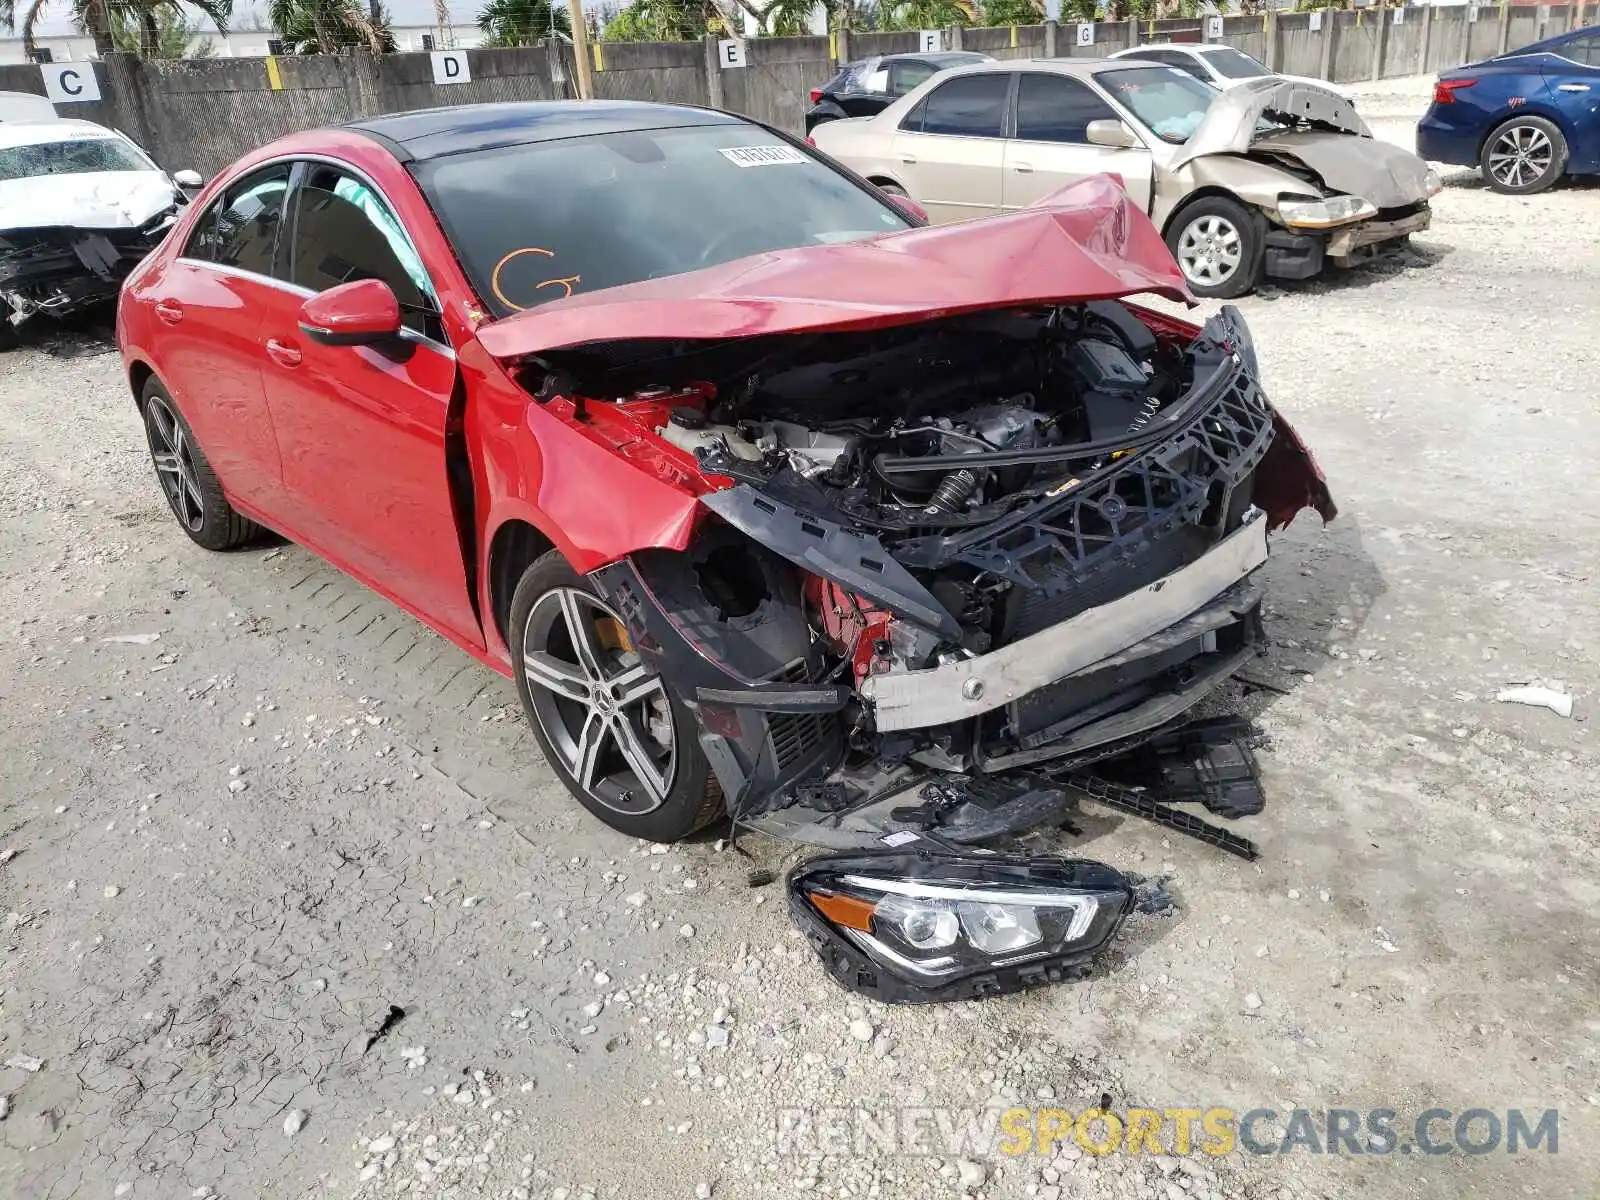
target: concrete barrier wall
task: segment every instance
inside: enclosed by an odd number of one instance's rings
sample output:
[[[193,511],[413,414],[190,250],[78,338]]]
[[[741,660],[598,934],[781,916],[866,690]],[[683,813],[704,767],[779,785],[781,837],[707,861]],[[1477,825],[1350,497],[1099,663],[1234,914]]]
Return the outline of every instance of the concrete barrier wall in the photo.
[[[706,48],[701,42],[689,43],[603,43],[599,49],[598,64],[602,69],[591,71],[591,77],[595,96],[603,99],[646,100],[695,105],[711,105],[712,98]],[[571,51],[567,48],[563,62],[566,79],[572,80]],[[568,95],[576,95],[569,84]]]
[[[470,82],[436,86],[427,54],[322,56],[147,62],[119,54],[92,65],[102,100],[58,106],[59,113],[121,128],[170,170],[194,168],[209,176],[245,152],[284,133],[410,108],[492,101],[561,99],[575,96],[572,48],[549,46],[468,51]],[[1472,21],[1467,5],[1406,9],[1402,25],[1394,26],[1392,11],[1325,11],[1315,32],[1306,12],[1225,19],[1223,40],[1286,73],[1351,82],[1439,70],[1484,58],[1600,19],[1600,5],[1591,1],[1581,15],[1576,5],[1479,6]],[[744,68],[719,68],[714,43],[604,43],[593,48],[593,93],[600,98],[650,100],[727,108],[799,133],[809,93],[836,73],[835,50],[851,59],[917,49],[916,31],[820,37],[750,39]],[[1092,46],[1078,46],[1075,23],[946,31],[944,42],[1008,59],[1043,57],[1051,34],[1058,56],[1101,57],[1136,42],[1202,42],[1206,28],[1201,19],[1097,23]],[[42,74],[32,65],[0,66],[0,89],[44,94]]]
[[[746,67],[739,69],[720,69],[723,107],[794,132],[803,131],[805,110],[810,106],[808,90],[826,82],[837,70],[830,59],[828,39],[812,37],[751,39],[745,46]]]
[[[998,59],[1020,59],[1044,57],[1046,48],[1046,30],[1043,25],[964,29],[961,34],[961,49],[980,52]]]

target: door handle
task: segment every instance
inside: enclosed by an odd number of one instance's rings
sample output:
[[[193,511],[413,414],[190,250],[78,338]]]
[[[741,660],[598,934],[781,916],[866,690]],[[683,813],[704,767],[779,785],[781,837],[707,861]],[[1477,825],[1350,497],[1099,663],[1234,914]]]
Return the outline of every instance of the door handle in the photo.
[[[159,319],[170,325],[174,325],[180,322],[183,317],[182,305],[172,300],[161,300],[155,306],[155,312]]]
[[[1575,83],[1565,83],[1558,86],[1558,90],[1565,92],[1587,92],[1591,90],[1590,85]]]
[[[1019,162],[1014,165],[1014,170],[1018,173],[1032,173],[1033,169],[1031,164]]]
[[[901,161],[906,164],[916,164],[918,160],[914,155],[904,154],[901,157]]]
[[[265,344],[268,355],[281,366],[292,368],[300,365],[302,358],[301,351],[294,345],[275,338],[268,338]]]

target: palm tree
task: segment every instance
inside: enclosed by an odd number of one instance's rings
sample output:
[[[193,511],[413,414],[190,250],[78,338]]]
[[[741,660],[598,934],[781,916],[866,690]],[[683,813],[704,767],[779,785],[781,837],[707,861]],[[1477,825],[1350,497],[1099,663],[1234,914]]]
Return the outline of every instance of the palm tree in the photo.
[[[721,14],[713,5],[689,3],[684,0],[634,0],[606,23],[600,35],[604,41],[676,41],[695,40],[704,35],[708,28],[708,15],[714,15],[721,19]],[[705,11],[708,7],[713,11],[709,14]]]
[[[331,54],[343,49],[361,47],[375,54],[390,53],[396,49],[388,15],[378,0],[372,0],[369,7],[364,8],[359,0],[270,0],[268,12],[272,24],[293,53],[304,54],[320,53]]]
[[[109,7],[115,0],[74,0],[74,19],[79,29],[91,35],[94,42],[96,55],[102,57],[114,51],[109,22]],[[29,0],[21,26],[21,36],[25,56],[31,61],[36,55],[35,26],[48,0]],[[10,29],[17,29],[15,0],[0,0],[0,17]]]
[[[79,27],[87,31],[91,20],[102,20],[114,49],[127,49],[143,57],[164,57],[160,53],[163,19],[171,26],[172,22],[187,24],[178,0],[75,0],[75,16]],[[233,0],[187,0],[191,7],[196,8],[212,21],[219,33],[226,33],[232,14]],[[117,32],[120,27],[126,41],[121,45],[117,44]],[[134,29],[139,30],[138,37],[131,37]]]
[[[109,10],[111,35],[116,51],[151,59],[209,58],[215,55],[215,47],[208,41],[194,41],[199,27],[190,23],[176,6],[163,6],[154,15],[154,35],[144,18],[146,14],[134,13],[132,6],[113,4]]]
[[[774,36],[800,36],[810,32],[810,19],[816,7],[816,0],[772,0],[756,15],[761,28]],[[825,2],[825,7],[831,10],[835,5]]]
[[[1042,0],[984,0],[981,13],[983,24],[991,26],[1036,25],[1045,21]]]
[[[972,0],[901,0],[885,4],[883,27],[891,29],[933,29],[956,25],[968,25],[976,23],[976,7]]]
[[[560,33],[571,36],[570,15],[566,8],[557,9],[547,0],[487,0],[478,18],[478,26],[485,36],[485,45],[501,47],[528,46]]]

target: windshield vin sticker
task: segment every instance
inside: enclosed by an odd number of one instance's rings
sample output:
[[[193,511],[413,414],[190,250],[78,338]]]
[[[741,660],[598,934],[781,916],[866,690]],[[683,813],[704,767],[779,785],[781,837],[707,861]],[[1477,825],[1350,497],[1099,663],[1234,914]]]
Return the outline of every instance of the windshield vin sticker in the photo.
[[[737,166],[742,168],[772,165],[802,164],[807,161],[806,156],[792,147],[780,145],[756,146],[726,148],[719,150],[722,155]]]

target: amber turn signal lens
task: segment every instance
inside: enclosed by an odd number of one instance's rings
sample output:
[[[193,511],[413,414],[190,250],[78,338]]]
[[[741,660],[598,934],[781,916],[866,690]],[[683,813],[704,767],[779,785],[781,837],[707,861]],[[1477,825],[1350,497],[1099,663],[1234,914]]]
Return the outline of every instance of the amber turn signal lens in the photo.
[[[875,903],[851,896],[833,893],[808,892],[807,897],[811,903],[824,917],[837,926],[870,933]]]

